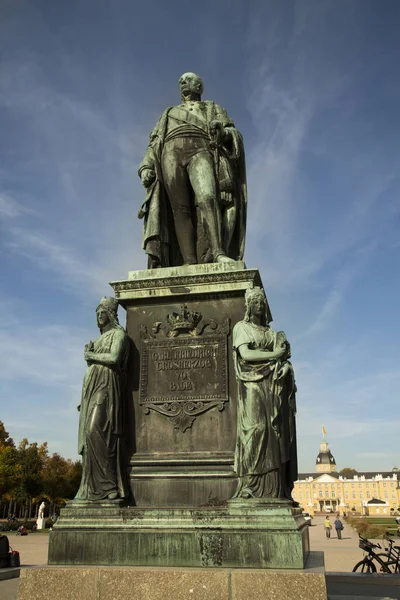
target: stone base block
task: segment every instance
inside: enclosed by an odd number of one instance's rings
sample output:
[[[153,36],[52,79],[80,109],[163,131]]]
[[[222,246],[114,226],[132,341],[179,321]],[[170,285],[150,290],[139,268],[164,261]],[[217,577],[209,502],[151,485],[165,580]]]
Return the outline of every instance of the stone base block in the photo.
[[[45,529],[45,526],[46,520],[47,519],[38,517],[36,521],[38,531],[39,530]]]
[[[246,600],[264,600],[268,598],[276,600],[327,600],[323,559],[323,553],[313,552],[305,569],[298,571],[239,569],[235,570],[223,569],[217,570],[211,569],[120,567],[48,567],[22,570],[18,596],[18,600],[107,600],[163,600],[167,599],[180,600]]]
[[[135,507],[111,507],[73,504],[62,510],[61,514],[51,533],[49,544],[49,564],[80,565],[108,565],[172,567],[273,568],[303,569],[309,553],[309,531],[299,508],[294,508],[290,502],[277,500],[265,502],[247,500],[230,502],[222,507],[208,508],[142,509]]]
[[[232,346],[232,328],[244,315],[246,290],[262,283],[258,269],[246,269],[243,261],[224,264],[213,263],[130,272],[128,279],[111,283],[118,301],[126,310],[127,333],[132,342],[128,371],[125,424],[127,444],[127,467],[132,503],[139,507],[156,508],[168,507],[217,505],[233,497],[237,484],[237,477],[233,467],[236,438],[237,391]]]

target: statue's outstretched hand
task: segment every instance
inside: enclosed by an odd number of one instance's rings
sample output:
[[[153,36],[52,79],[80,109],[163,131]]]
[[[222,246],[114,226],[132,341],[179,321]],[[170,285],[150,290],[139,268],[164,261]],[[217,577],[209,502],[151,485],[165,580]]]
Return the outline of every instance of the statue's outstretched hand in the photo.
[[[140,175],[141,179],[141,181],[144,187],[147,188],[153,183],[156,177],[156,176],[155,172],[151,169],[143,169]]]

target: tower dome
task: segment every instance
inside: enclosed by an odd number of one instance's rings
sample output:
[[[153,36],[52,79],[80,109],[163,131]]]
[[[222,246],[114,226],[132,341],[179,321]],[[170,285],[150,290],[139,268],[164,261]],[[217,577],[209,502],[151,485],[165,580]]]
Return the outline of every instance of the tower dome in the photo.
[[[319,451],[316,460],[316,472],[321,473],[332,472],[336,472],[336,463],[335,459],[330,450],[327,442],[325,436],[320,444]]]

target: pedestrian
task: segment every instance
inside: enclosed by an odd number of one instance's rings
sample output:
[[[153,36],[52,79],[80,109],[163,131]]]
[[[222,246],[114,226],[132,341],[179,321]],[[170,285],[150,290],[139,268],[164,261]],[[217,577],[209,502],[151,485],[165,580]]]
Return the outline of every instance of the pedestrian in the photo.
[[[334,523],[338,539],[342,539],[342,531],[344,528],[342,521],[341,522],[340,518],[338,514]]]
[[[326,538],[330,538],[331,531],[332,525],[329,518],[329,514],[325,519],[324,522],[324,526],[326,537]]]

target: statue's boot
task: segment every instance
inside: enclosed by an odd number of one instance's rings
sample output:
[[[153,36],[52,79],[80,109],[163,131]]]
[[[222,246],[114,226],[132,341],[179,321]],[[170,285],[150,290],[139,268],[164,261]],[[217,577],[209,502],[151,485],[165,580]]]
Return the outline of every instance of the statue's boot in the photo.
[[[235,262],[235,260],[227,256],[227,255],[223,253],[218,255],[215,258],[215,262],[220,263],[226,263]]]

